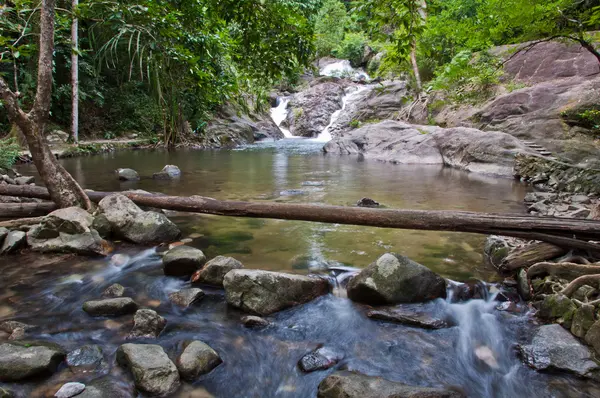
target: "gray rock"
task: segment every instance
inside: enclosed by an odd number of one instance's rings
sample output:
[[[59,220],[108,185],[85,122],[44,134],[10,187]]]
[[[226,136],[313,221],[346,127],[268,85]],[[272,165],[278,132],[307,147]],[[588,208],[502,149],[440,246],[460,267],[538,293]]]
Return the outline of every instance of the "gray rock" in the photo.
[[[42,223],[45,228],[68,234],[79,234],[89,232],[94,219],[91,214],[85,210],[79,207],[70,207],[68,208],[58,209],[47,215]]]
[[[163,214],[152,212],[145,212],[142,210],[129,199],[122,195],[116,194],[105,197],[98,205],[102,213],[105,215],[111,226],[112,232],[117,236],[135,243],[142,244],[148,244],[162,242],[169,242],[177,239],[180,234],[180,230]]]
[[[366,197],[359,200],[356,205],[359,207],[378,207],[380,206],[379,202],[376,201],[370,198],[369,198]]]
[[[531,344],[518,346],[525,362],[530,366],[538,370],[559,371],[569,372],[583,377],[590,376],[592,372],[598,371],[599,367],[593,360],[590,350],[579,342],[572,334],[559,325],[555,324],[541,326],[534,336]]]
[[[78,368],[84,370],[92,370],[101,367],[104,363],[104,357],[102,349],[99,345],[86,345],[72,351],[67,354],[66,361],[67,365],[74,370]]]
[[[56,398],[70,398],[76,396],[84,391],[86,387],[85,384],[76,382],[70,382],[65,384],[58,390],[54,396]]]
[[[156,311],[148,309],[139,309],[134,316],[134,325],[128,337],[129,338],[157,338],[164,329],[167,323],[166,319],[158,314]]]
[[[583,339],[586,335],[588,331],[595,322],[595,307],[592,305],[584,304],[575,310],[571,326],[571,333],[576,336]]]
[[[35,182],[35,178],[32,176],[26,176],[22,177],[19,177],[15,178],[15,183],[18,185],[27,185],[31,184]]]
[[[25,246],[26,241],[27,241],[25,232],[14,230],[16,231],[10,231],[6,236],[0,248],[0,255],[10,254],[16,252],[20,249]]]
[[[169,358],[161,346],[157,345],[143,344],[123,344],[117,351],[117,362],[122,366],[130,370],[133,377],[136,388],[142,392],[150,395],[165,396],[174,393],[179,386],[179,374],[177,368]]]
[[[122,297],[124,295],[125,291],[125,287],[117,283],[115,283],[106,288],[102,294],[103,297],[114,298]]]
[[[156,179],[167,180],[179,178],[181,176],[181,172],[179,168],[177,166],[171,165],[166,165],[160,172],[156,173],[153,174],[153,178]]]
[[[40,376],[47,376],[55,372],[59,364],[63,361],[65,354],[58,346],[51,344],[40,344],[33,342],[21,342],[19,343],[13,342],[0,344],[0,381],[17,381]]]
[[[422,302],[433,299],[446,297],[446,281],[423,265],[417,263],[404,256],[387,253],[363,270],[349,281],[347,288],[348,296],[351,300],[374,305]]]
[[[97,214],[94,218],[91,228],[97,231],[100,236],[105,239],[110,237],[112,232],[112,228],[110,223],[107,218],[104,214]]]
[[[206,262],[206,257],[201,250],[184,245],[180,245],[170,250],[163,256],[163,268],[165,275],[174,276],[189,276],[204,266]]]
[[[211,260],[201,269],[195,272],[191,280],[194,283],[198,283],[222,287],[223,285],[223,279],[228,272],[234,269],[239,269],[243,268],[243,264],[237,260],[231,257],[217,256]]]
[[[588,330],[584,338],[586,343],[593,347],[597,354],[600,354],[600,321],[596,321]]]
[[[526,270],[522,268],[517,273],[517,290],[521,298],[526,301],[531,300],[532,297]]]
[[[315,137],[329,124],[332,113],[342,108],[342,98],[344,94],[344,89],[342,85],[337,82],[327,81],[313,86],[304,91],[295,95],[289,104],[290,111],[286,121],[290,131],[294,136]]]
[[[309,353],[302,357],[298,363],[299,368],[304,372],[308,373],[320,370],[326,370],[336,365],[339,361],[343,359],[343,355],[327,347],[321,347]]]
[[[8,235],[9,231],[7,228],[1,227],[0,228],[0,245],[2,244],[6,236]]]
[[[92,316],[117,316],[135,313],[139,306],[130,298],[126,297],[120,298],[112,298],[88,301],[83,304],[83,310]]]
[[[27,330],[33,328],[33,326],[21,322],[9,320],[7,321],[0,322],[0,330],[6,333],[12,334],[15,330],[20,329]]]
[[[224,284],[226,299],[229,304],[242,310],[260,315],[267,315],[294,306],[308,302],[329,292],[329,285],[327,281],[321,278],[258,270],[235,269],[227,273],[224,279]]]
[[[177,368],[178,368],[182,378],[189,381],[193,381],[201,375],[208,373],[222,363],[222,360],[216,351],[214,350],[208,345],[200,341],[193,341],[185,348],[177,360]]]
[[[270,322],[263,318],[256,316],[245,316],[241,318],[241,321],[245,327],[255,329],[264,328],[270,326]]]
[[[112,252],[113,248],[111,243],[101,238],[97,231],[92,229],[87,232],[79,234],[58,233],[58,236],[55,236],[56,231],[44,228],[41,224],[30,229],[27,235],[27,242],[33,251],[44,253],[73,253],[82,255],[101,256],[107,256]]]
[[[416,387],[400,383],[389,381],[380,377],[374,377],[352,372],[342,371],[331,374],[319,384],[317,398],[459,398],[464,396],[457,392],[443,389],[435,388]]]
[[[136,181],[140,179],[139,174],[135,170],[128,168],[118,168],[116,172],[118,179],[122,181]]]
[[[446,328],[450,326],[445,320],[421,311],[417,311],[406,308],[398,307],[391,308],[386,308],[367,311],[367,316],[372,319],[398,323],[417,327],[427,329],[437,329]]]
[[[135,396],[133,389],[129,385],[125,386],[120,380],[116,380],[109,377],[101,377],[103,378],[96,379],[87,384],[85,390],[76,397],[79,398],[130,398]]]
[[[586,195],[574,195],[572,196],[571,197],[571,201],[572,203],[583,204],[590,204],[591,202],[590,198]]]
[[[201,289],[195,288],[189,288],[187,289],[183,289],[177,292],[169,294],[169,299],[175,304],[182,307],[188,307],[194,303],[200,300],[204,297],[205,293]]]

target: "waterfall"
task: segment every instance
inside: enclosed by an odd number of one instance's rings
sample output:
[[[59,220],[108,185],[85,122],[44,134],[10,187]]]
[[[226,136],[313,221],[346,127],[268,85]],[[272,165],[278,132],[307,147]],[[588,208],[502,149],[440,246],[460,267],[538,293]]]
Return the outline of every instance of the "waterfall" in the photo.
[[[288,114],[287,107],[289,103],[290,99],[285,97],[280,99],[279,106],[271,108],[270,113],[271,117],[274,122],[279,128],[283,134],[285,138],[295,138],[288,129],[281,126],[282,122],[286,119]]]
[[[346,108],[347,104],[351,102],[357,98],[360,93],[370,88],[370,86],[351,86],[346,89],[346,92],[342,99],[342,108],[334,112],[331,116],[330,122],[314,141],[319,142],[328,142],[332,140],[332,136],[330,131],[332,126],[336,123],[339,118],[341,114]]]
[[[319,72],[321,76],[344,77],[352,77],[359,80],[365,80],[369,82],[370,78],[366,72],[360,69],[355,69],[351,66],[350,61],[346,60],[340,60],[322,68]]]

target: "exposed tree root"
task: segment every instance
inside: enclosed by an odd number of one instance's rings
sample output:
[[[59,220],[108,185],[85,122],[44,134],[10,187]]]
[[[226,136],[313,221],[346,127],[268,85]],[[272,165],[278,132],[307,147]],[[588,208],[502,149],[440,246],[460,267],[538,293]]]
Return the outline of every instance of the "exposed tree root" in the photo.
[[[600,264],[596,263],[592,265],[587,265],[565,262],[558,263],[546,262],[542,262],[536,264],[529,268],[527,275],[530,280],[540,276],[551,275],[570,280],[586,275],[600,274]]]
[[[570,297],[574,293],[582,286],[586,285],[597,286],[600,284],[600,274],[595,274],[593,275],[585,275],[577,278],[570,283],[562,290],[561,294],[566,295],[564,296]]]

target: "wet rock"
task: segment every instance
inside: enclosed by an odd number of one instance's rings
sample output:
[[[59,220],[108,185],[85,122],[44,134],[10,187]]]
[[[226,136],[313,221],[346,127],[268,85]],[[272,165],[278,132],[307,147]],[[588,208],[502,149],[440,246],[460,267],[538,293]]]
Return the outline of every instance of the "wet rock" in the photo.
[[[128,168],[118,168],[116,172],[119,180],[124,181],[136,181],[140,179],[139,174],[135,170]]]
[[[600,321],[596,321],[588,330],[584,338],[586,343],[593,347],[596,353],[600,354]]]
[[[245,327],[253,329],[265,328],[269,326],[270,322],[263,318],[256,316],[245,316],[241,318],[241,321]]]
[[[347,288],[349,298],[354,301],[375,305],[421,302],[438,298],[446,298],[446,281],[423,265],[417,263],[404,256],[387,253],[363,270],[349,281]]]
[[[14,398],[16,397],[14,393],[10,390],[2,387],[0,387],[0,398]]]
[[[185,289],[169,294],[169,299],[175,304],[182,307],[188,307],[194,303],[202,299],[206,295],[201,289],[195,288],[188,288],[190,289]]]
[[[45,228],[67,234],[80,234],[89,232],[93,222],[93,216],[85,210],[79,207],[68,207],[70,208],[65,208],[54,211],[45,217],[42,223]]]
[[[181,172],[179,168],[177,166],[171,165],[166,165],[160,172],[152,174],[154,179],[167,180],[179,178],[181,176]]]
[[[131,298],[125,297],[119,298],[112,298],[88,301],[83,304],[83,310],[92,316],[117,316],[135,313],[138,309],[138,305]]]
[[[102,294],[103,297],[112,298],[118,298],[123,296],[125,292],[125,287],[117,283],[116,283],[106,288]]]
[[[191,279],[192,283],[198,283],[222,287],[223,285],[223,279],[228,272],[234,269],[239,269],[243,268],[243,264],[237,260],[231,257],[217,256],[211,260],[201,269],[195,272]]]
[[[379,202],[367,197],[366,197],[359,200],[356,205],[359,207],[378,207],[380,206]]]
[[[595,321],[595,307],[592,305],[584,304],[575,310],[571,326],[571,333],[577,337],[584,338],[586,334],[591,327]]]
[[[208,373],[222,363],[222,360],[216,351],[214,350],[208,345],[200,341],[193,341],[185,348],[177,360],[177,367],[183,379],[190,381],[197,379],[201,375]]]
[[[58,366],[64,358],[65,354],[58,346],[51,344],[41,344],[33,342],[13,342],[0,344],[0,381],[17,381],[34,377],[50,375],[55,372]]]
[[[332,374],[326,378],[319,384],[318,389],[317,398],[427,398],[459,398],[464,396],[458,392],[437,388],[415,387],[400,383],[394,382],[378,377],[369,376],[353,372],[341,371]]]
[[[172,276],[189,276],[203,267],[206,262],[206,257],[201,250],[185,245],[180,245],[168,251],[163,258],[163,268],[165,275]]]
[[[24,339],[26,331],[25,329],[21,328],[16,328],[11,334],[8,339],[9,340],[19,340]]]
[[[229,272],[224,279],[224,284],[226,299],[229,304],[242,310],[260,315],[267,315],[294,306],[305,303],[329,292],[329,285],[327,281],[320,278],[266,271],[237,269]]]
[[[486,285],[481,281],[477,279],[471,279],[471,280],[453,287],[454,291],[452,298],[454,303],[455,302],[467,301],[475,299],[484,299],[488,297],[488,289]]]
[[[103,365],[104,357],[102,349],[99,345],[85,345],[68,353],[66,358],[66,362],[69,367],[73,369],[79,368],[81,370],[93,370]]]
[[[387,308],[367,311],[367,316],[372,319],[393,322],[428,329],[437,329],[446,328],[450,326],[444,319],[438,318],[427,313],[406,308],[395,307],[393,308]]]
[[[85,389],[81,394],[77,395],[77,398],[130,398],[135,396],[133,389],[128,386],[125,386],[117,380],[107,377],[101,377],[103,378],[96,379],[87,384]]]
[[[557,320],[566,327],[570,328],[574,312],[577,308],[571,299],[561,294],[547,295],[541,304],[537,315],[542,319]]]
[[[134,326],[128,337],[129,338],[157,338],[164,329],[167,323],[166,319],[158,314],[156,311],[148,309],[139,309],[134,316]]]
[[[326,370],[336,365],[343,357],[342,355],[326,347],[320,347],[314,351],[303,356],[298,363],[299,368],[304,372],[308,373],[320,370]]]
[[[11,320],[7,321],[0,322],[0,330],[6,333],[12,334],[15,330],[20,329],[27,330],[33,328],[33,326],[18,321],[14,321]]]
[[[91,228],[97,231],[100,236],[105,239],[111,236],[112,230],[111,225],[107,218],[104,214],[97,214],[94,218]]]
[[[27,234],[27,242],[33,251],[44,253],[73,253],[82,255],[101,256],[107,256],[113,251],[113,247],[111,243],[101,238],[97,231],[92,229],[84,233],[76,234],[58,233],[58,236],[52,236],[57,232],[39,225],[29,230]]]
[[[26,236],[25,232],[19,231],[10,231],[6,236],[0,249],[0,255],[11,254],[9,253],[14,253],[20,249],[25,246],[26,240]]]
[[[486,241],[484,247],[484,253],[488,262],[492,265],[497,268],[509,254],[510,248],[505,238],[495,235],[491,235],[486,238]]]
[[[519,350],[525,362],[530,366],[538,370],[557,371],[563,371],[572,373],[584,377],[589,376],[600,368],[592,359],[591,351],[579,342],[573,335],[559,325],[553,324],[541,326],[533,338],[531,344],[519,346]]]
[[[133,377],[136,388],[141,391],[150,395],[165,396],[174,393],[179,386],[179,374],[175,365],[169,358],[161,346],[148,344],[125,344],[120,346],[117,352],[117,362],[122,366],[130,370]]]
[[[32,176],[22,176],[24,177],[19,177],[15,178],[15,183],[18,185],[27,185],[31,184],[35,182],[35,178]]]
[[[316,137],[329,123],[333,112],[342,108],[342,98],[344,94],[344,89],[342,85],[335,82],[324,82],[315,85],[304,91],[294,96],[289,105],[291,110],[288,114],[287,123],[292,134],[296,136],[311,137]]]
[[[176,240],[180,236],[180,231],[177,226],[170,221],[164,214],[152,212],[144,212],[128,198],[123,195],[116,194],[105,197],[98,205],[101,212],[105,215],[111,226],[112,232],[117,236],[135,243],[142,244],[148,244],[162,242],[168,242]]]
[[[530,301],[532,297],[526,270],[522,268],[517,273],[517,290],[520,296],[524,301]]]
[[[0,245],[2,244],[6,236],[8,235],[9,231],[7,228],[1,227],[0,228]]]
[[[54,396],[56,398],[70,398],[82,393],[86,388],[85,384],[80,383],[76,382],[70,382],[65,384],[58,390]]]

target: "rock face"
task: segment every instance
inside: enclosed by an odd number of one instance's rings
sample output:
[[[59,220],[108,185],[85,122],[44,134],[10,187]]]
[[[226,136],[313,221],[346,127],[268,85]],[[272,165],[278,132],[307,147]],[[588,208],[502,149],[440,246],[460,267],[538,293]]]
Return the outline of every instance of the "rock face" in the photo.
[[[260,315],[267,315],[297,305],[305,303],[329,292],[329,285],[327,281],[319,278],[265,271],[237,269],[229,272],[224,279],[224,285],[227,303],[248,312]]]
[[[421,302],[438,298],[446,298],[446,283],[444,279],[424,266],[415,262],[404,256],[387,253],[363,270],[349,281],[347,288],[348,296],[351,300],[373,305]]]
[[[525,362],[530,366],[538,370],[559,371],[566,371],[583,377],[590,376],[600,368],[592,359],[592,355],[589,349],[583,345],[570,333],[559,325],[553,324],[541,326],[533,338],[531,344],[518,347],[521,353]]]
[[[194,303],[202,299],[206,295],[201,289],[195,288],[188,288],[190,289],[185,289],[169,294],[169,298],[173,303],[182,307],[188,307]]]
[[[137,311],[138,306],[131,298],[124,297],[120,298],[115,298],[96,300],[88,301],[83,304],[83,310],[92,316],[117,316],[131,314]]]
[[[162,242],[168,242],[176,240],[180,234],[180,230],[163,214],[152,212],[145,212],[142,210],[129,199],[125,196],[116,194],[108,196],[101,200],[98,206],[109,222],[113,233],[119,237],[140,244],[148,244]]]
[[[165,180],[176,179],[181,177],[181,172],[179,168],[177,166],[173,165],[166,165],[161,171],[153,174],[153,178],[156,179]]]
[[[201,269],[194,273],[191,282],[223,287],[223,280],[226,274],[233,269],[239,269],[243,268],[243,264],[237,260],[231,257],[217,256],[211,260]]]
[[[216,351],[202,341],[193,341],[187,346],[177,360],[177,366],[182,378],[189,381],[193,381],[201,375],[208,373],[222,363],[222,360]]]
[[[210,121],[203,138],[203,147],[216,147],[223,148],[246,144],[250,144],[258,140],[269,138],[276,140],[284,138],[283,134],[273,121],[268,113],[261,113],[257,112],[249,114],[244,114],[239,112],[231,106],[224,106],[213,120]]]
[[[336,81],[328,81],[315,85],[304,91],[294,96],[289,105],[291,111],[288,115],[287,122],[290,131],[294,136],[311,137],[315,137],[319,135],[330,122],[332,113],[342,108],[342,98],[344,94],[344,89],[337,79],[333,79]]]
[[[124,181],[136,181],[140,179],[139,175],[135,170],[127,168],[118,168],[116,172],[119,180]]]
[[[531,153],[530,149],[517,139],[501,132],[484,132],[475,129],[459,127],[446,129],[438,127],[413,125],[402,122],[387,120],[374,124],[370,124],[349,132],[327,143],[323,149],[325,153],[342,154],[359,154],[369,158],[400,164],[442,164],[463,170],[505,177],[513,177],[514,159],[517,153]]]
[[[206,257],[202,251],[185,245],[180,245],[168,251],[163,258],[163,268],[165,275],[174,276],[189,276],[204,266],[206,262]]]
[[[179,374],[176,367],[166,354],[161,346],[146,344],[123,344],[117,351],[117,362],[122,366],[130,370],[137,389],[150,395],[165,396],[174,393],[179,386]]]
[[[317,398],[459,398],[463,396],[456,392],[442,389],[434,388],[415,387],[400,383],[392,382],[379,377],[367,376],[359,373],[345,372],[336,372],[326,378],[319,384]]]
[[[50,345],[37,345],[34,343],[29,344],[23,342],[21,343],[6,343],[0,344],[0,381],[17,381],[33,377],[48,375],[52,374],[65,357],[65,353],[57,347]]]
[[[0,255],[14,253],[24,246],[26,241],[26,234],[21,231],[10,231],[5,237],[1,247],[0,248]]]
[[[166,319],[159,315],[156,311],[148,309],[140,309],[135,313],[134,320],[134,325],[128,337],[129,338],[154,338],[158,337],[167,324]]]

